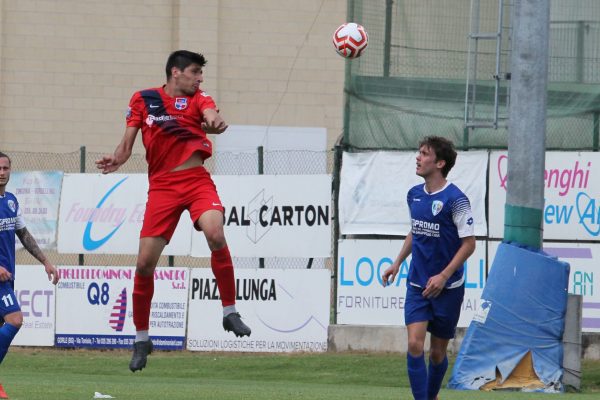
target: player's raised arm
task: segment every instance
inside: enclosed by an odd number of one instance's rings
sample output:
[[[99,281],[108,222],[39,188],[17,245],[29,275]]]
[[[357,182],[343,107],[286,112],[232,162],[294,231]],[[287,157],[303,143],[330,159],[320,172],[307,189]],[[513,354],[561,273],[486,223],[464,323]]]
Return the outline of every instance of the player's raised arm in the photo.
[[[222,133],[227,129],[228,125],[220,115],[217,110],[210,108],[204,110],[203,115],[204,119],[200,127],[207,133],[214,134],[218,134]]]
[[[95,161],[97,168],[101,170],[103,174],[114,172],[130,158],[134,143],[139,129],[138,127],[128,126],[125,131],[124,136],[112,155],[106,155]]]

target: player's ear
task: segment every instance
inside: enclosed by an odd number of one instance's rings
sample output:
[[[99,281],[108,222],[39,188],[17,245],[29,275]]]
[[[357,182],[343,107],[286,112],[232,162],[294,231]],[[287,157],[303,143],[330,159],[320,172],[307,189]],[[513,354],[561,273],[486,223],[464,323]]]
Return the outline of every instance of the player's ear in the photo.
[[[446,163],[446,161],[442,159],[438,159],[436,162],[436,167],[441,170],[442,169],[445,167]]]

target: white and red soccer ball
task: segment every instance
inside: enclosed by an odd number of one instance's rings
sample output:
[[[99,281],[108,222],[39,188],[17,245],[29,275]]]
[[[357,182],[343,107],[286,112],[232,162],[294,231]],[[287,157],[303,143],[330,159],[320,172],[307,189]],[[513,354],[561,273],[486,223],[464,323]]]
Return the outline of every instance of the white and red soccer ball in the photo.
[[[336,52],[343,57],[348,58],[356,58],[360,56],[368,44],[368,36],[366,31],[363,26],[352,22],[348,23],[345,23],[336,29],[333,35],[333,42]]]

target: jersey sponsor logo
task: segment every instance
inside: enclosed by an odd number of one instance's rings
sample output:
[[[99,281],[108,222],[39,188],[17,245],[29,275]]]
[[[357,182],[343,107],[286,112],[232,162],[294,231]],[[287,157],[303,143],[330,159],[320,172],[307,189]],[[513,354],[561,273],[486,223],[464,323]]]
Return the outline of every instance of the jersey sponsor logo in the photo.
[[[7,203],[8,205],[8,206],[12,212],[16,212],[16,206],[15,202],[11,199],[9,199]]]
[[[183,110],[187,108],[188,103],[187,102],[187,98],[176,98],[175,101],[175,108],[179,110]]]
[[[145,122],[150,128],[154,123],[156,121],[161,122],[175,120],[181,117],[176,116],[166,115],[164,115],[156,116],[152,115],[148,115]]]
[[[17,217],[10,217],[8,218],[0,218],[0,232],[3,231],[10,231],[15,230],[16,223],[17,219]]]
[[[432,204],[432,212],[433,216],[435,216],[440,213],[443,207],[444,203],[438,200],[434,200]]]
[[[440,237],[440,224],[416,219],[412,219],[412,233],[416,235],[422,235],[430,237]]]

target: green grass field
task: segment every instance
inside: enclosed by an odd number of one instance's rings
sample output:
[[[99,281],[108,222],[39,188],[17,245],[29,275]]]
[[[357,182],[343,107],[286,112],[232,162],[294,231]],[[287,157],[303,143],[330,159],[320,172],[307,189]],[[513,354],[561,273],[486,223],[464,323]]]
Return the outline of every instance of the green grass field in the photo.
[[[196,399],[234,400],[307,399],[347,400],[354,399],[411,399],[406,373],[405,356],[400,354],[276,354],[262,354],[174,352],[156,352],[150,356],[147,368],[134,374],[128,370],[129,352],[113,350],[104,351],[19,348],[13,347],[0,367],[0,380],[12,400],[61,399],[92,399],[95,391],[111,395],[117,399],[139,400],[167,399],[171,400]],[[439,400],[480,399],[548,399],[548,394],[504,392],[454,391],[443,389]],[[561,395],[561,399],[600,399],[600,362],[586,362],[583,367],[583,393]]]

